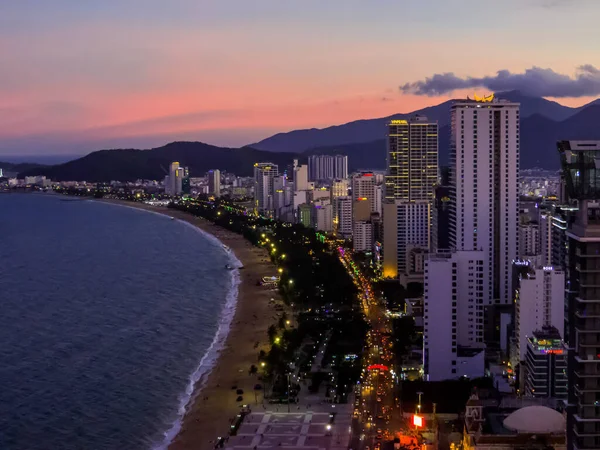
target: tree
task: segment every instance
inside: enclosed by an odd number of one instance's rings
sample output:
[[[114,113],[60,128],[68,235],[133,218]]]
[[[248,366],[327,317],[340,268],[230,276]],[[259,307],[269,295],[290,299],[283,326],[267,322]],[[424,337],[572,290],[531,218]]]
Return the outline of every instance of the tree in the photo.
[[[269,341],[273,343],[277,334],[277,330],[275,326],[274,325],[270,325],[267,332],[268,333]]]

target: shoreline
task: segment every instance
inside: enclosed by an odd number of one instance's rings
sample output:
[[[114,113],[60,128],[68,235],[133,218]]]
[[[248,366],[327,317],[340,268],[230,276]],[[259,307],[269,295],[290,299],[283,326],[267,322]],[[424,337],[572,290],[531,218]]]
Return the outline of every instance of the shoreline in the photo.
[[[266,290],[255,283],[261,277],[274,274],[276,270],[266,251],[253,246],[242,236],[224,229],[206,220],[181,211],[139,203],[108,199],[90,199],[104,203],[134,208],[173,217],[197,228],[230,249],[232,257],[238,260],[245,269],[233,271],[231,290],[235,290],[235,276],[237,272],[237,299],[232,305],[234,309],[228,331],[216,352],[214,364],[202,373],[203,360],[208,356],[212,346],[219,343],[219,329],[211,345],[199,362],[198,367],[190,376],[193,388],[183,414],[169,429],[164,431],[164,441],[153,449],[186,450],[191,449],[206,450],[213,449],[217,438],[227,436],[230,428],[230,422],[240,411],[239,404],[262,405],[263,390],[253,390],[256,384],[262,384],[255,375],[248,373],[252,364],[258,367],[258,353],[262,350],[268,353],[269,347],[267,331],[269,326],[276,323],[278,314],[275,304],[283,305],[278,292]],[[236,389],[243,389],[243,401],[237,401]],[[198,371],[199,375],[197,380],[192,379]],[[222,311],[226,313],[227,299]],[[219,313],[219,321],[224,318]]]

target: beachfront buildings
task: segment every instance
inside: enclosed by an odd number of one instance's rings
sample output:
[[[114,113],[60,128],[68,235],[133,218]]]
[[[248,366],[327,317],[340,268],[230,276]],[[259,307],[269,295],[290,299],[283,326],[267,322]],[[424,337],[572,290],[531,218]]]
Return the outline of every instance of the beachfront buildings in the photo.
[[[273,214],[274,206],[274,179],[279,173],[278,165],[268,162],[264,162],[262,163],[255,163],[254,168],[254,204],[255,212],[262,215],[270,216]]]
[[[519,104],[495,99],[492,97],[479,100],[465,100],[456,102],[451,108],[450,175],[450,247],[459,250],[483,250],[485,257],[483,284],[485,304],[512,304],[512,261],[518,257],[519,199],[519,151],[520,141],[519,118]]]
[[[171,162],[169,169],[169,173],[164,180],[165,192],[167,195],[174,196],[181,195],[183,191],[183,183],[185,176],[187,170],[183,167],[180,167],[180,162]]]
[[[216,170],[211,170],[207,173],[208,183],[208,191],[209,195],[213,195],[216,197],[220,197],[221,193],[221,174],[219,170],[215,169]]]

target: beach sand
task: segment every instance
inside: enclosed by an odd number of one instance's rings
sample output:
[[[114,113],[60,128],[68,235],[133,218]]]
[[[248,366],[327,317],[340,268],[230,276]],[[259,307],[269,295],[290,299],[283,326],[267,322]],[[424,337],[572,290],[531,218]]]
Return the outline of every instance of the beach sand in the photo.
[[[249,370],[252,364],[259,367],[258,354],[260,350],[269,351],[267,330],[269,326],[276,323],[280,314],[275,309],[276,304],[283,305],[277,291],[269,291],[255,284],[262,277],[276,274],[276,269],[265,250],[253,246],[240,235],[228,231],[205,220],[180,211],[137,203],[114,200],[101,200],[108,202],[163,213],[194,225],[216,237],[233,251],[244,267],[239,271],[240,275],[239,293],[235,315],[224,347],[215,366],[200,390],[200,386],[205,380],[199,382],[182,423],[181,430],[168,448],[174,450],[206,450],[214,448],[216,437],[227,437],[232,419],[238,414],[242,403],[248,404],[253,408],[262,411],[262,390],[254,392],[254,384],[262,384],[255,375],[250,375]],[[235,401],[238,396],[232,386],[236,386],[244,391],[242,402]],[[269,302],[272,297],[276,302]],[[284,307],[289,316],[291,313]]]

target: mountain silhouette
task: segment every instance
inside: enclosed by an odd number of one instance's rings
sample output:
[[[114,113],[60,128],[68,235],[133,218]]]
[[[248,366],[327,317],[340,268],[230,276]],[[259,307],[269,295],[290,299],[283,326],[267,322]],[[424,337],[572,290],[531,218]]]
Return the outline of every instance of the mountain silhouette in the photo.
[[[385,125],[392,119],[406,119],[417,114],[426,116],[429,120],[437,121],[441,129],[450,124],[450,107],[457,100],[450,100],[435,106],[425,108],[407,113],[401,113],[381,118],[354,121],[346,124],[320,129],[297,130],[285,133],[278,133],[250,146],[261,150],[299,152],[319,147],[328,147],[338,145],[373,142],[384,137],[386,132]],[[521,103],[520,114],[522,119],[537,114],[541,115],[556,121],[563,121],[586,107],[572,108],[543,98],[530,96],[523,94],[519,91],[509,91],[495,94],[499,98]]]
[[[268,161],[279,165],[282,172],[296,157],[303,163],[310,154],[338,154],[349,155],[349,170],[367,169],[384,170],[386,154],[385,125],[392,118],[406,118],[419,113],[439,122],[439,165],[448,165],[450,129],[448,122],[451,101],[407,114],[401,114],[378,119],[362,120],[320,130],[300,130],[277,134],[257,144],[240,148],[223,148],[199,142],[175,142],[150,150],[102,150],[63,164],[25,170],[18,175],[44,175],[57,181],[70,180],[83,180],[93,182],[117,180],[128,181],[139,179],[162,179],[165,175],[165,170],[173,160],[189,167],[192,176],[203,176],[209,169],[220,169],[241,176],[252,176],[254,162]],[[498,94],[501,98],[521,102],[521,169],[538,167],[557,171],[560,167],[556,144],[557,140],[580,139],[600,139],[600,101],[596,100],[580,108],[570,108],[542,98],[526,96],[517,91]],[[276,147],[283,150],[273,152]]]

